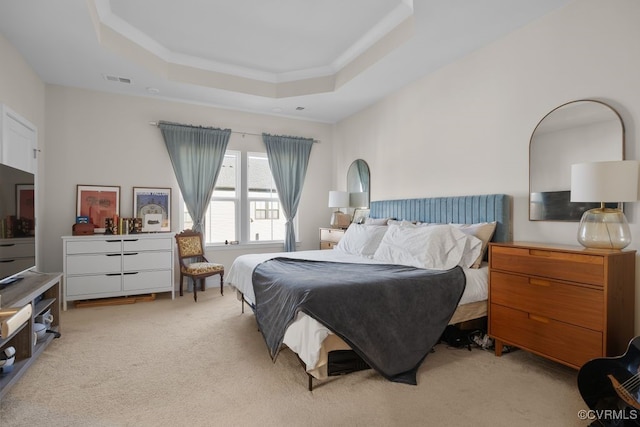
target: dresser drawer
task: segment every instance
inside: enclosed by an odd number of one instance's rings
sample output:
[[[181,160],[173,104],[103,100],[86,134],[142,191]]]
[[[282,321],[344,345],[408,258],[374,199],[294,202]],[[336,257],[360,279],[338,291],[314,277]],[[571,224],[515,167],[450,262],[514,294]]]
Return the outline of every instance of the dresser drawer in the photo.
[[[321,250],[330,249],[334,249],[334,248],[337,244],[338,243],[330,242],[326,242],[322,241],[321,243],[320,241],[320,248]]]
[[[602,333],[583,328],[540,316],[531,315],[525,312],[501,306],[502,305],[490,304],[490,316],[489,333],[495,338],[525,349],[542,354],[578,368],[589,360],[603,355],[603,340]]]
[[[107,294],[120,292],[122,288],[122,274],[106,274],[104,275],[92,275],[67,277],[65,281],[65,292],[68,297],[77,297],[89,298],[94,297],[98,294]]]
[[[35,246],[32,239],[27,243],[20,242],[20,239],[13,239],[13,241],[5,241],[0,244],[0,259],[12,259],[30,257],[35,257]]]
[[[602,331],[604,327],[604,294],[603,290],[569,284],[533,277],[529,277],[503,273],[491,270],[490,279],[491,302],[575,325],[584,327],[598,331]]]
[[[344,230],[340,229],[320,229],[320,240],[324,242],[329,242],[338,243],[344,235]]]
[[[173,246],[172,247],[174,239],[166,238],[146,239],[128,238],[124,238],[123,241],[123,251],[136,251],[159,250],[172,250]]]
[[[602,256],[583,253],[555,251],[551,250],[532,248],[491,246],[490,257],[490,266],[492,270],[504,270],[512,272],[552,278],[556,280],[562,280],[603,286],[605,281],[604,257]]]
[[[170,291],[173,285],[172,280],[172,274],[171,270],[166,270],[162,271],[153,271],[139,272],[134,274],[124,273],[123,276],[123,289],[126,291],[135,291],[156,290],[164,288]]]
[[[119,252],[114,254],[101,254],[68,256],[66,259],[66,275],[90,274],[122,272],[122,256]]]
[[[123,271],[154,270],[162,269],[169,270],[171,267],[172,257],[172,253],[167,251],[163,252],[125,252],[123,255]]]
[[[86,240],[70,241],[66,242],[66,253],[69,254],[107,253],[110,252],[115,252],[120,253],[122,249],[122,241],[119,239],[109,239],[107,240]]]

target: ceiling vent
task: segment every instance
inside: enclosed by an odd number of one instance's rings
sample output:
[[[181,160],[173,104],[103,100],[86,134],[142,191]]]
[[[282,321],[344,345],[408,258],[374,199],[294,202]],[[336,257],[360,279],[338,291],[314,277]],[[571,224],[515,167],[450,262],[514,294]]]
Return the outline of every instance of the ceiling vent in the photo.
[[[108,81],[117,82],[126,84],[130,84],[132,83],[131,79],[123,77],[115,76],[113,75],[103,74],[103,77]]]

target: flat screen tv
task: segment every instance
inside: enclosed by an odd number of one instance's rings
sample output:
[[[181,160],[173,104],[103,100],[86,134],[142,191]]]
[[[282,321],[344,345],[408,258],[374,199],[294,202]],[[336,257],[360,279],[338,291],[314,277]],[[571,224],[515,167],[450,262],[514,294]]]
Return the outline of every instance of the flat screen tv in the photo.
[[[34,174],[0,164],[0,288],[8,284],[20,279],[20,274],[35,267],[36,263],[35,252],[35,209]]]

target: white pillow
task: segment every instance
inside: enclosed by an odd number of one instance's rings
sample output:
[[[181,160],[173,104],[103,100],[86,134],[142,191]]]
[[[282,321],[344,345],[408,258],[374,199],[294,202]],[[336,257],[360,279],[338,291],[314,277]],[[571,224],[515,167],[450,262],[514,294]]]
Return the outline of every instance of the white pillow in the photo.
[[[486,252],[488,245],[492,238],[496,228],[496,222],[487,222],[471,224],[450,224],[459,229],[466,234],[474,236],[482,241],[482,245],[481,250],[476,260],[472,263],[471,268],[479,268]]]
[[[372,257],[379,245],[388,228],[386,225],[351,224],[348,228],[343,236],[335,247],[335,249],[351,254],[367,257]]]
[[[389,218],[366,218],[364,224],[369,225],[387,225],[387,222],[391,219]]]
[[[447,224],[443,224],[419,227],[413,226],[402,226],[393,224],[390,225],[373,257],[375,259],[388,263],[406,265],[429,269],[448,270],[464,262],[463,258],[468,245],[469,236],[456,228]],[[479,250],[476,243],[476,251]],[[478,257],[476,252],[474,259]]]

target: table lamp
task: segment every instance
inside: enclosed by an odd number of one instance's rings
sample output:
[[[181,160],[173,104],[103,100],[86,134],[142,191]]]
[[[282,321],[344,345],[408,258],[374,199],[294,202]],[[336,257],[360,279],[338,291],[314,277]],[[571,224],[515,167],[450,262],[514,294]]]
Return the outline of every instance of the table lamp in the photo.
[[[622,202],[633,202],[638,200],[638,161],[608,161],[573,164],[571,168],[571,202],[600,202],[602,206],[585,211],[581,219],[577,236],[579,243],[588,248],[623,249],[631,243],[631,234],[628,223],[620,207]],[[618,208],[606,208],[604,203],[618,203]]]
[[[339,208],[332,213],[331,219],[330,223],[331,227],[338,228],[347,228],[350,222],[350,215],[343,213],[338,209],[349,207],[349,193],[345,191],[329,191],[329,200],[328,207],[333,208]]]

